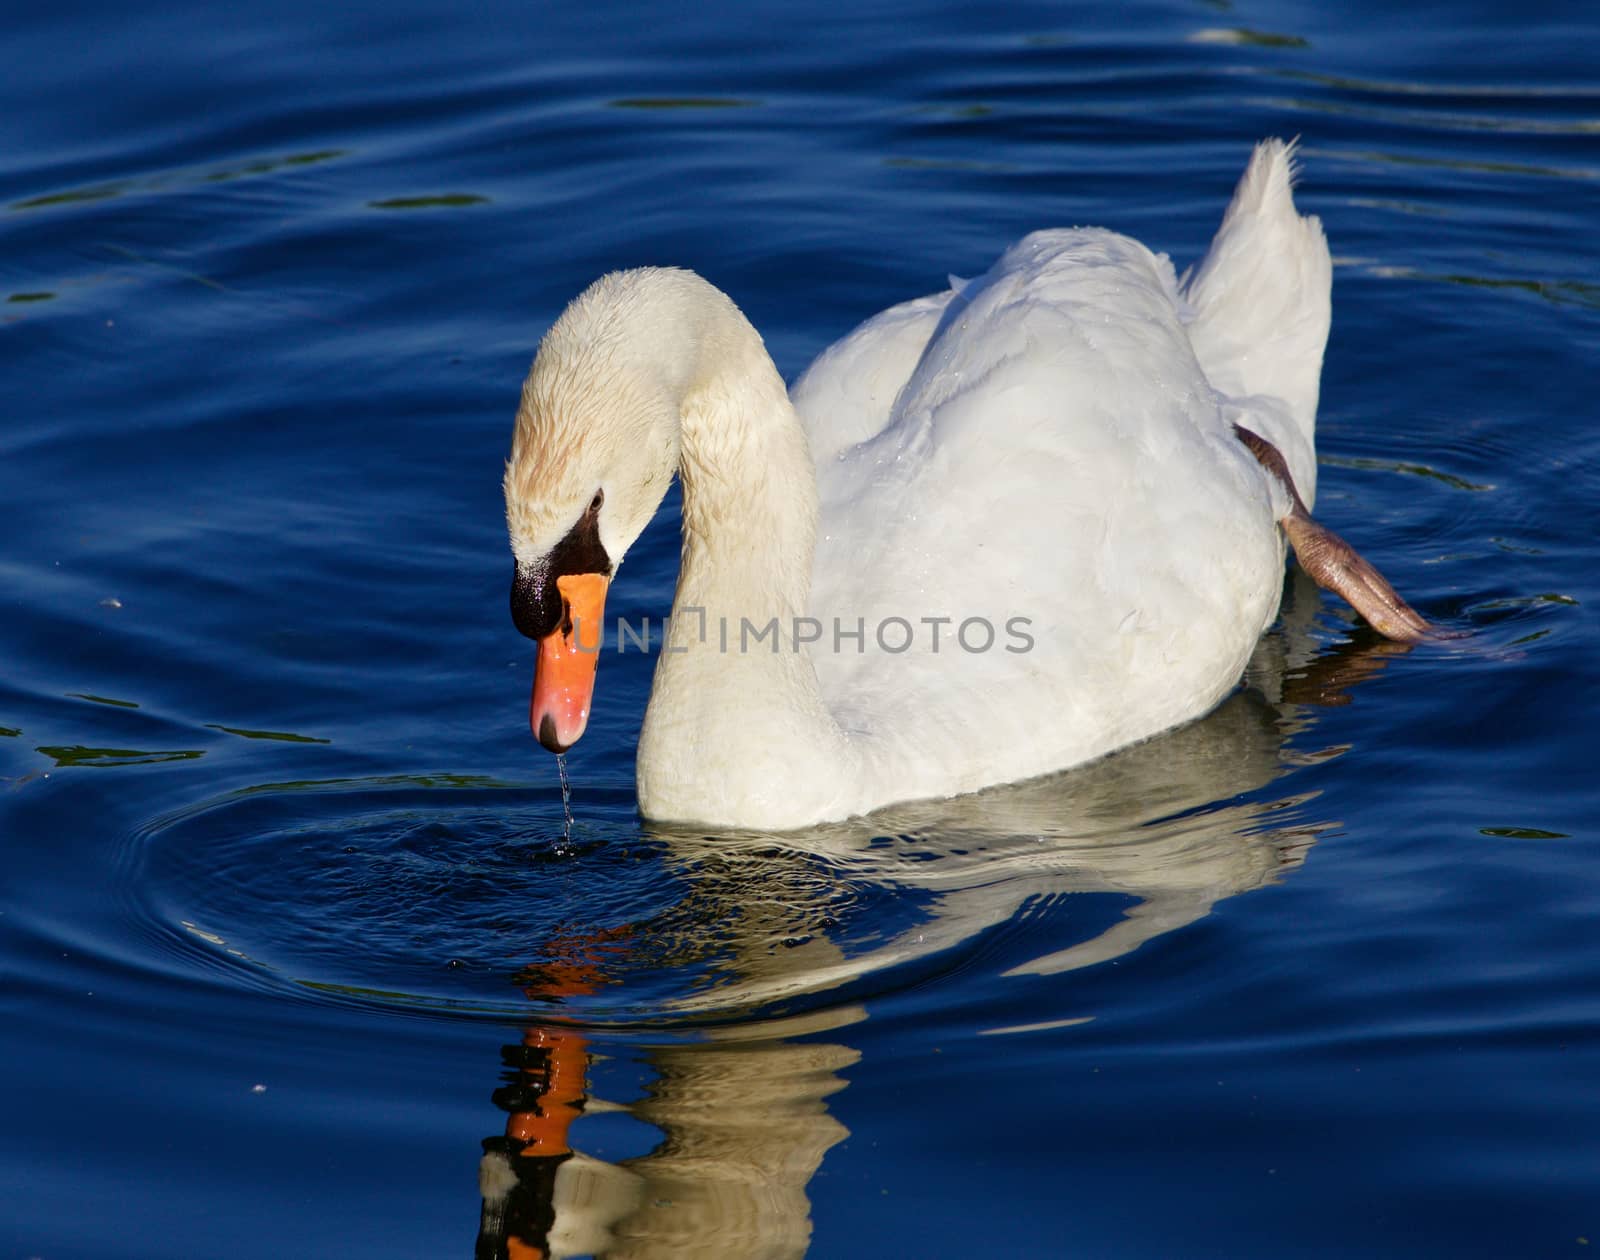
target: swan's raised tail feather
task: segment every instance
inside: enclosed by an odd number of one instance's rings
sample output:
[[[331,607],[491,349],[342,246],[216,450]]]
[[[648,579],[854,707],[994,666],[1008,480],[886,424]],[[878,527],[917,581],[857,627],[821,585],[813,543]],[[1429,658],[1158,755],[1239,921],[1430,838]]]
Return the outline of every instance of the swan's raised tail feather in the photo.
[[[1314,500],[1314,467],[1300,468],[1299,449],[1312,452],[1321,367],[1331,319],[1331,258],[1319,219],[1298,214],[1293,201],[1294,144],[1271,138],[1257,145],[1204,259],[1184,279],[1184,295],[1194,313],[1190,329],[1191,341],[1208,379],[1222,392],[1238,397],[1258,394],[1283,401],[1301,442],[1277,434],[1308,502]]]

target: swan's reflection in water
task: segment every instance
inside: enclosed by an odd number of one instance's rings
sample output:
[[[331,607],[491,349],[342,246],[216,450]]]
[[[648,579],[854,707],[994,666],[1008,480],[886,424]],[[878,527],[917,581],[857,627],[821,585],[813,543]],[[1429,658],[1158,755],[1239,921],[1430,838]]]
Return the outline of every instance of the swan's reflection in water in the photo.
[[[487,1139],[479,1176],[483,1207],[477,1251],[478,1260],[576,1256],[756,1258],[803,1257],[811,1231],[807,1185],[827,1150],[848,1133],[826,1110],[825,1098],[846,1085],[839,1072],[859,1058],[854,1049],[831,1043],[796,1044],[780,1038],[818,1032],[866,1017],[860,1007],[766,1027],[741,1028],[736,1038],[712,1037],[699,1043],[657,1048],[650,1055],[656,1075],[644,1098],[627,1107],[633,1116],[661,1130],[663,1141],[647,1156],[614,1164],[588,1157],[570,1147],[569,1127],[580,1111],[597,1105],[583,1094],[589,1050],[582,1034],[543,1026],[528,1029],[520,1046],[505,1048],[526,1084],[507,1122],[507,1137]],[[509,1102],[507,1087],[496,1101]]]
[[[509,1115],[505,1134],[485,1141],[478,1260],[592,1255],[618,1259],[693,1255],[724,1260],[804,1256],[811,1236],[808,1183],[828,1149],[848,1133],[825,1109],[857,1052],[818,1035],[867,1018],[863,1006],[849,1002],[778,1020],[758,1020],[764,1006],[849,985],[872,972],[949,950],[1035,904],[1070,893],[1115,892],[1136,899],[1120,920],[1094,936],[1013,966],[1009,973],[1057,973],[1114,959],[1203,916],[1220,900],[1265,885],[1299,864],[1318,834],[1335,823],[1308,816],[1309,797],[1260,791],[1300,763],[1338,755],[1343,749],[1288,753],[1285,743],[1315,722],[1315,707],[1348,703],[1349,690],[1405,647],[1367,638],[1319,655],[1307,628],[1318,604],[1314,590],[1297,582],[1286,595],[1283,625],[1259,645],[1244,689],[1204,720],[1074,772],[956,800],[897,807],[860,821],[784,837],[657,831],[692,878],[692,919],[704,927],[702,953],[717,952],[721,984],[663,1007],[662,1021],[716,1019],[686,1040],[649,1051],[654,1081],[626,1110],[663,1134],[650,1154],[611,1165],[572,1148],[571,1127],[581,1114],[615,1106],[587,1096],[590,1043],[580,1028],[537,1023],[504,1055],[511,1082],[495,1095]],[[521,978],[530,997],[549,1001],[593,991],[619,957],[664,924],[559,943]],[[911,902],[918,914],[887,934],[841,949],[835,928],[867,887],[893,893],[868,910]],[[1039,1011],[1041,1023],[1077,1012]]]

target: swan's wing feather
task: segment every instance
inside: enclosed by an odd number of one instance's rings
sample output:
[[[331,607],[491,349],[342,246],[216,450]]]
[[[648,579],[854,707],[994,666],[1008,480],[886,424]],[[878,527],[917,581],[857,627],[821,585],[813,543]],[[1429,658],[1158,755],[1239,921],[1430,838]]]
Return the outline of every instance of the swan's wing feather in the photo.
[[[1237,440],[1187,340],[1169,265],[1137,243],[1107,231],[1038,232],[1017,245],[949,307],[881,429],[820,468],[821,522],[812,607],[825,624],[866,622],[865,643],[819,644],[817,671],[832,712],[859,740],[864,756],[890,759],[884,774],[927,776],[933,794],[1082,761],[1205,711],[1231,686],[1276,607],[1283,554],[1267,480]],[[958,628],[975,617],[995,629],[995,642],[980,652],[962,646]],[[1003,715],[994,730],[1038,732],[1020,748],[1014,738],[979,748],[988,713]],[[930,651],[930,618],[948,617],[940,652]],[[900,622],[914,629],[913,647],[897,652]],[[1013,618],[1022,618],[1027,650],[1008,634]],[[988,632],[974,622],[970,643],[982,643]]]
[[[792,386],[789,395],[805,426],[814,462],[819,469],[843,451],[875,436],[888,421],[896,398],[916,365],[954,292],[948,291],[896,305],[871,318],[822,353]]]
[[[1184,295],[1194,312],[1188,333],[1206,376],[1215,388],[1253,410],[1256,429],[1283,453],[1306,504],[1313,504],[1315,492],[1314,426],[1322,364],[1331,318],[1331,258],[1319,219],[1297,213],[1292,195],[1294,146],[1275,139],[1257,145],[1205,257],[1185,280]]]

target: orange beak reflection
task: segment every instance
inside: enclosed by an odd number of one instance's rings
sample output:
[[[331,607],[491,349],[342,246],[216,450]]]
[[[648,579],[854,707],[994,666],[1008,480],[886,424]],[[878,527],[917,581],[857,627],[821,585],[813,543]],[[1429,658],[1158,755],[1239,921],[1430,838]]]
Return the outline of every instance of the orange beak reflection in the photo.
[[[597,573],[563,575],[556,580],[563,602],[564,615],[560,627],[539,641],[530,709],[530,726],[541,744],[552,752],[563,753],[578,741],[586,727],[592,704],[595,674],[603,636],[603,609],[609,579]]]

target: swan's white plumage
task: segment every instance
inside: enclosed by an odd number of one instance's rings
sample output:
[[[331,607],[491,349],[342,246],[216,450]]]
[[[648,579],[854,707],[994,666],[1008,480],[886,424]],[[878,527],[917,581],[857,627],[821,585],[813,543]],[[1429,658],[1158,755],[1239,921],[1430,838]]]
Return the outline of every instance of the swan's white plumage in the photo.
[[[541,348],[519,418],[518,441],[531,450],[560,441],[560,423],[526,399],[556,399],[586,359],[602,361],[621,410],[615,455],[590,431],[588,482],[562,467],[563,502],[519,519],[566,519],[617,466],[637,465],[637,433],[667,411],[682,417],[658,442],[682,468],[686,543],[676,605],[707,609],[709,643],[679,617],[658,671],[639,751],[640,806],[650,816],[777,829],[846,816],[899,800],[954,794],[1079,763],[1204,713],[1235,685],[1257,639],[1275,614],[1282,579],[1284,493],[1231,432],[1241,422],[1280,446],[1304,493],[1313,483],[1316,392],[1329,318],[1329,256],[1319,225],[1293,209],[1290,147],[1270,140],[1257,148],[1211,249],[1180,290],[1168,260],[1106,230],[1038,231],[961,288],[888,309],[824,353],[786,397],[754,332],[725,298],[687,272],[637,272],[606,280],[622,298],[580,299],[556,327],[571,347]],[[716,625],[804,614],[823,623],[823,641],[807,651],[722,650]],[[956,627],[976,617],[995,629],[989,651],[963,651]],[[519,468],[515,446],[507,494],[538,495],[539,477]],[[512,507],[513,545],[522,556],[556,541],[521,533]],[[913,629],[909,651],[885,651],[874,630],[889,624],[891,648],[904,636],[896,617]],[[832,637],[862,621],[865,642]],[[604,429],[612,422],[590,409],[583,423]],[[604,316],[574,317],[585,302]]]
[[[1275,444],[1284,456],[1306,506],[1314,504],[1316,485],[1314,425],[1319,394],[1322,358],[1331,319],[1331,259],[1319,219],[1294,213],[1291,189],[1294,171],[1293,145],[1270,142],[1258,146],[1205,257],[1185,279],[1184,294],[1194,313],[1188,331],[1197,356],[1213,388],[1254,421],[1253,430]]]

